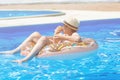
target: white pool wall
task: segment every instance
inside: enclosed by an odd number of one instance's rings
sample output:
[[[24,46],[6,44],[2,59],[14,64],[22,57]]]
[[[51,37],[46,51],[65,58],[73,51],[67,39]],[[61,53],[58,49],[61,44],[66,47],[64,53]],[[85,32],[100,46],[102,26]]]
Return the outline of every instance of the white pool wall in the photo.
[[[114,11],[89,11],[75,10],[56,10],[59,11],[63,12],[67,15],[58,16],[44,17],[35,17],[25,18],[7,19],[0,20],[0,27],[7,27],[16,26],[29,25],[40,24],[55,23],[62,22],[65,18],[70,16],[75,17],[80,21],[93,20],[98,20],[107,19],[111,19],[120,18],[120,11],[112,12]]]

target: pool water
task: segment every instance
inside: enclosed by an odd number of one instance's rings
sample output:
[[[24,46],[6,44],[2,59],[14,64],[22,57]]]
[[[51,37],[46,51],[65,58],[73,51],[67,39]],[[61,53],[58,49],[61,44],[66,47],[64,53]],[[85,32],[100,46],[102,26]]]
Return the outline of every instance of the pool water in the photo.
[[[35,16],[33,17],[38,16],[51,16],[57,15],[61,15],[65,14],[59,11],[45,10],[37,10],[39,11],[35,10],[37,11],[33,10],[0,10],[0,19],[10,19],[15,18],[19,18],[23,17],[21,18],[26,17],[30,17]]]
[[[20,56],[19,53],[14,55],[0,55],[0,80],[120,80],[120,34],[119,36],[120,30],[120,19],[113,19],[109,20],[104,20],[86,21],[82,21],[80,25],[80,29],[78,32],[81,36],[85,37],[94,38],[97,42],[99,46],[98,50],[92,54],[88,56],[80,57],[75,59],[69,60],[51,60],[36,58],[34,58],[31,60],[22,64],[13,63],[12,60],[17,59],[23,58],[23,56]],[[48,36],[52,35],[54,30],[56,26],[61,25],[61,23],[56,23],[54,24],[44,24],[36,25],[22,26],[12,27],[0,28],[0,51],[13,49],[14,48],[18,46],[23,40],[33,32],[35,31],[39,31],[42,35]]]

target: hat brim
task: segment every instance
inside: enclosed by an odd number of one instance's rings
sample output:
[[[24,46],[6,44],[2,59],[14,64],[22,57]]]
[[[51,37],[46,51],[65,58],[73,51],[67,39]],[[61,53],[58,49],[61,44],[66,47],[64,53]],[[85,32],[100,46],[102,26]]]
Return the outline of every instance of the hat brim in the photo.
[[[68,25],[68,27],[74,30],[78,30],[78,28],[72,25],[65,21],[64,20],[64,24],[67,25]]]

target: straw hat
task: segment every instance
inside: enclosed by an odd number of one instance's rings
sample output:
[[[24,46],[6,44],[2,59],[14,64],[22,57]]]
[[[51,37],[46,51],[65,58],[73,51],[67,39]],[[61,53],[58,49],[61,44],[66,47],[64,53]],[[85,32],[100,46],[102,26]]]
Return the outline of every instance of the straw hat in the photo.
[[[68,27],[74,30],[78,30],[79,25],[79,21],[75,18],[71,17],[73,18],[69,17],[71,18],[67,18],[64,20],[64,24],[67,25],[68,25]]]

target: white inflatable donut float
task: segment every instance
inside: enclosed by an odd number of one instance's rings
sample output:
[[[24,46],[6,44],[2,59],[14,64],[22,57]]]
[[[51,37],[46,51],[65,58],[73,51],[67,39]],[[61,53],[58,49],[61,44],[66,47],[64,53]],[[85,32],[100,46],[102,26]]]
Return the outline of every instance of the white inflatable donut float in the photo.
[[[88,38],[82,40],[85,41],[89,41],[87,42],[91,41],[88,45],[84,46],[73,46],[64,48],[60,51],[53,52],[47,51],[44,52],[44,53],[37,55],[38,58],[45,59],[63,59],[61,60],[66,59],[73,59],[84,56],[90,54],[92,54],[95,50],[96,52],[96,50],[98,47],[98,45],[95,40]]]

